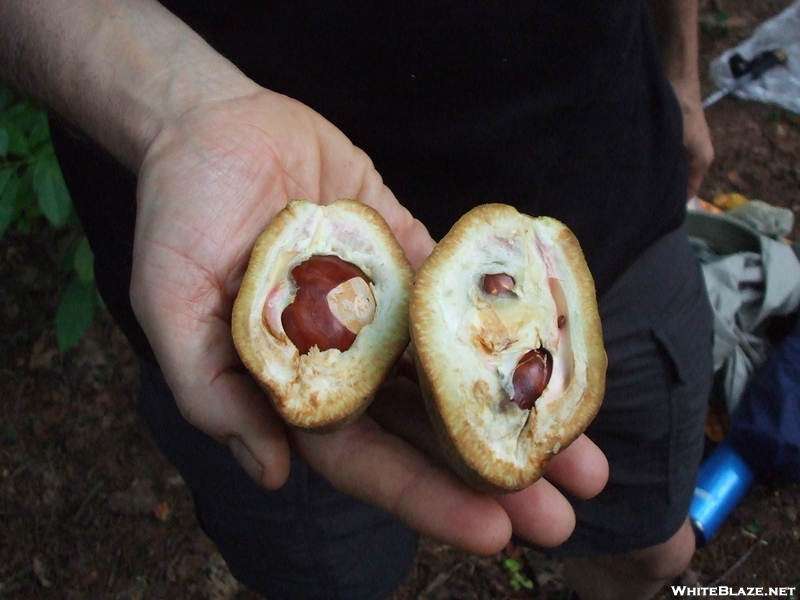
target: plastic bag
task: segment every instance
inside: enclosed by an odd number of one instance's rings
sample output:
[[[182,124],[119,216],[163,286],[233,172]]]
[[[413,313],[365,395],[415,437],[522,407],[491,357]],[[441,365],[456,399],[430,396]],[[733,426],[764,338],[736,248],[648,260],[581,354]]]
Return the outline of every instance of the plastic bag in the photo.
[[[785,52],[788,58],[787,66],[774,67],[759,78],[731,92],[740,98],[775,104],[800,115],[800,0],[797,0],[778,15],[760,25],[750,38],[737,46],[726,51],[710,64],[710,77],[720,89],[734,79],[729,66],[730,56],[737,52],[748,60],[763,51],[779,48]]]

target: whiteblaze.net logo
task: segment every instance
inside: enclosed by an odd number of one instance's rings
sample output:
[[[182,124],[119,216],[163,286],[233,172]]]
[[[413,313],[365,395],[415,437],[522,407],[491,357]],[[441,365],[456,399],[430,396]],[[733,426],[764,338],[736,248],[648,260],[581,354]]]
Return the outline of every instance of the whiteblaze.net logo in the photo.
[[[694,587],[690,586],[671,586],[672,591],[674,596],[692,596],[715,597],[744,597],[748,596],[759,597],[764,597],[768,596],[794,599],[795,595],[796,587],[736,587],[724,586],[702,587],[698,586]]]

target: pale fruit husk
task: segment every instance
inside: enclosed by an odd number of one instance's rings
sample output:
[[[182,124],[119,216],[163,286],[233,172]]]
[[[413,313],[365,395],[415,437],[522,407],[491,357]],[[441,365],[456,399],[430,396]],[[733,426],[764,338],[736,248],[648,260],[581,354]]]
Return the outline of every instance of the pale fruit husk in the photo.
[[[377,211],[357,201],[343,199],[326,206],[295,199],[275,216],[257,241],[233,309],[232,330],[235,346],[244,364],[267,392],[280,416],[289,424],[307,430],[323,432],[342,427],[366,409],[374,393],[408,344],[408,303],[414,273],[392,231]],[[314,346],[307,355],[301,355],[282,330],[279,314],[293,296],[292,286],[288,283],[289,273],[294,266],[317,254],[336,255],[360,268],[367,276],[376,302],[374,319],[360,330],[353,345],[344,353],[334,348],[321,352]],[[271,328],[265,323],[263,310],[269,294],[275,305]],[[280,292],[274,292],[282,281]]]
[[[550,459],[574,441],[585,429],[599,410],[604,392],[606,361],[593,281],[575,235],[562,223],[547,217],[532,218],[505,204],[488,204],[477,207],[462,217],[436,247],[418,272],[411,298],[411,337],[423,395],[441,443],[456,471],[472,486],[491,492],[508,492],[523,489],[541,477]],[[544,347],[554,354],[554,371],[549,384],[532,410],[522,410],[509,400],[514,391],[509,380],[518,359],[528,350]],[[510,274],[516,281],[516,299],[487,299],[480,291],[481,275],[500,272]],[[565,327],[559,329],[557,319],[562,312],[566,317]]]

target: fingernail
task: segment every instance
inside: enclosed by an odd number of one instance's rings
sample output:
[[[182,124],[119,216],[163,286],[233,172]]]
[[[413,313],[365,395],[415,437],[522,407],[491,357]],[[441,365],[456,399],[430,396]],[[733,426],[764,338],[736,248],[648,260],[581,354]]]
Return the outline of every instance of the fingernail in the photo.
[[[230,449],[235,458],[245,470],[251,478],[261,485],[262,483],[263,468],[256,460],[239,437],[231,437],[228,443]]]

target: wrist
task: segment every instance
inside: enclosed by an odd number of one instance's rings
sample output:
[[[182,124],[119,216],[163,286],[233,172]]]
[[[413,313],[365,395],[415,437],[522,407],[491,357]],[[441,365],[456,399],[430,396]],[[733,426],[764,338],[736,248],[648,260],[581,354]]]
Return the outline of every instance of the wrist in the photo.
[[[668,77],[674,91],[684,112],[689,108],[696,105],[699,107],[702,102],[702,92],[699,77],[696,73],[694,74],[685,74],[678,77]]]
[[[78,115],[84,128],[132,171],[138,172],[147,149],[159,133],[186,113],[198,106],[254,93],[259,88],[187,26],[158,4],[154,2],[141,4],[132,10],[125,3],[118,13],[106,14],[84,53],[91,60],[86,66],[86,77],[96,77],[100,89],[98,118],[86,114]],[[78,101],[75,106],[91,110],[96,107]],[[110,53],[116,60],[97,60]]]
[[[0,3],[0,71],[19,91],[93,138],[119,161],[134,172],[138,172],[145,153],[152,141],[167,125],[198,105],[251,94],[260,88],[214,50],[186,25],[157,2],[148,0],[133,3],[116,0],[20,0]]]

